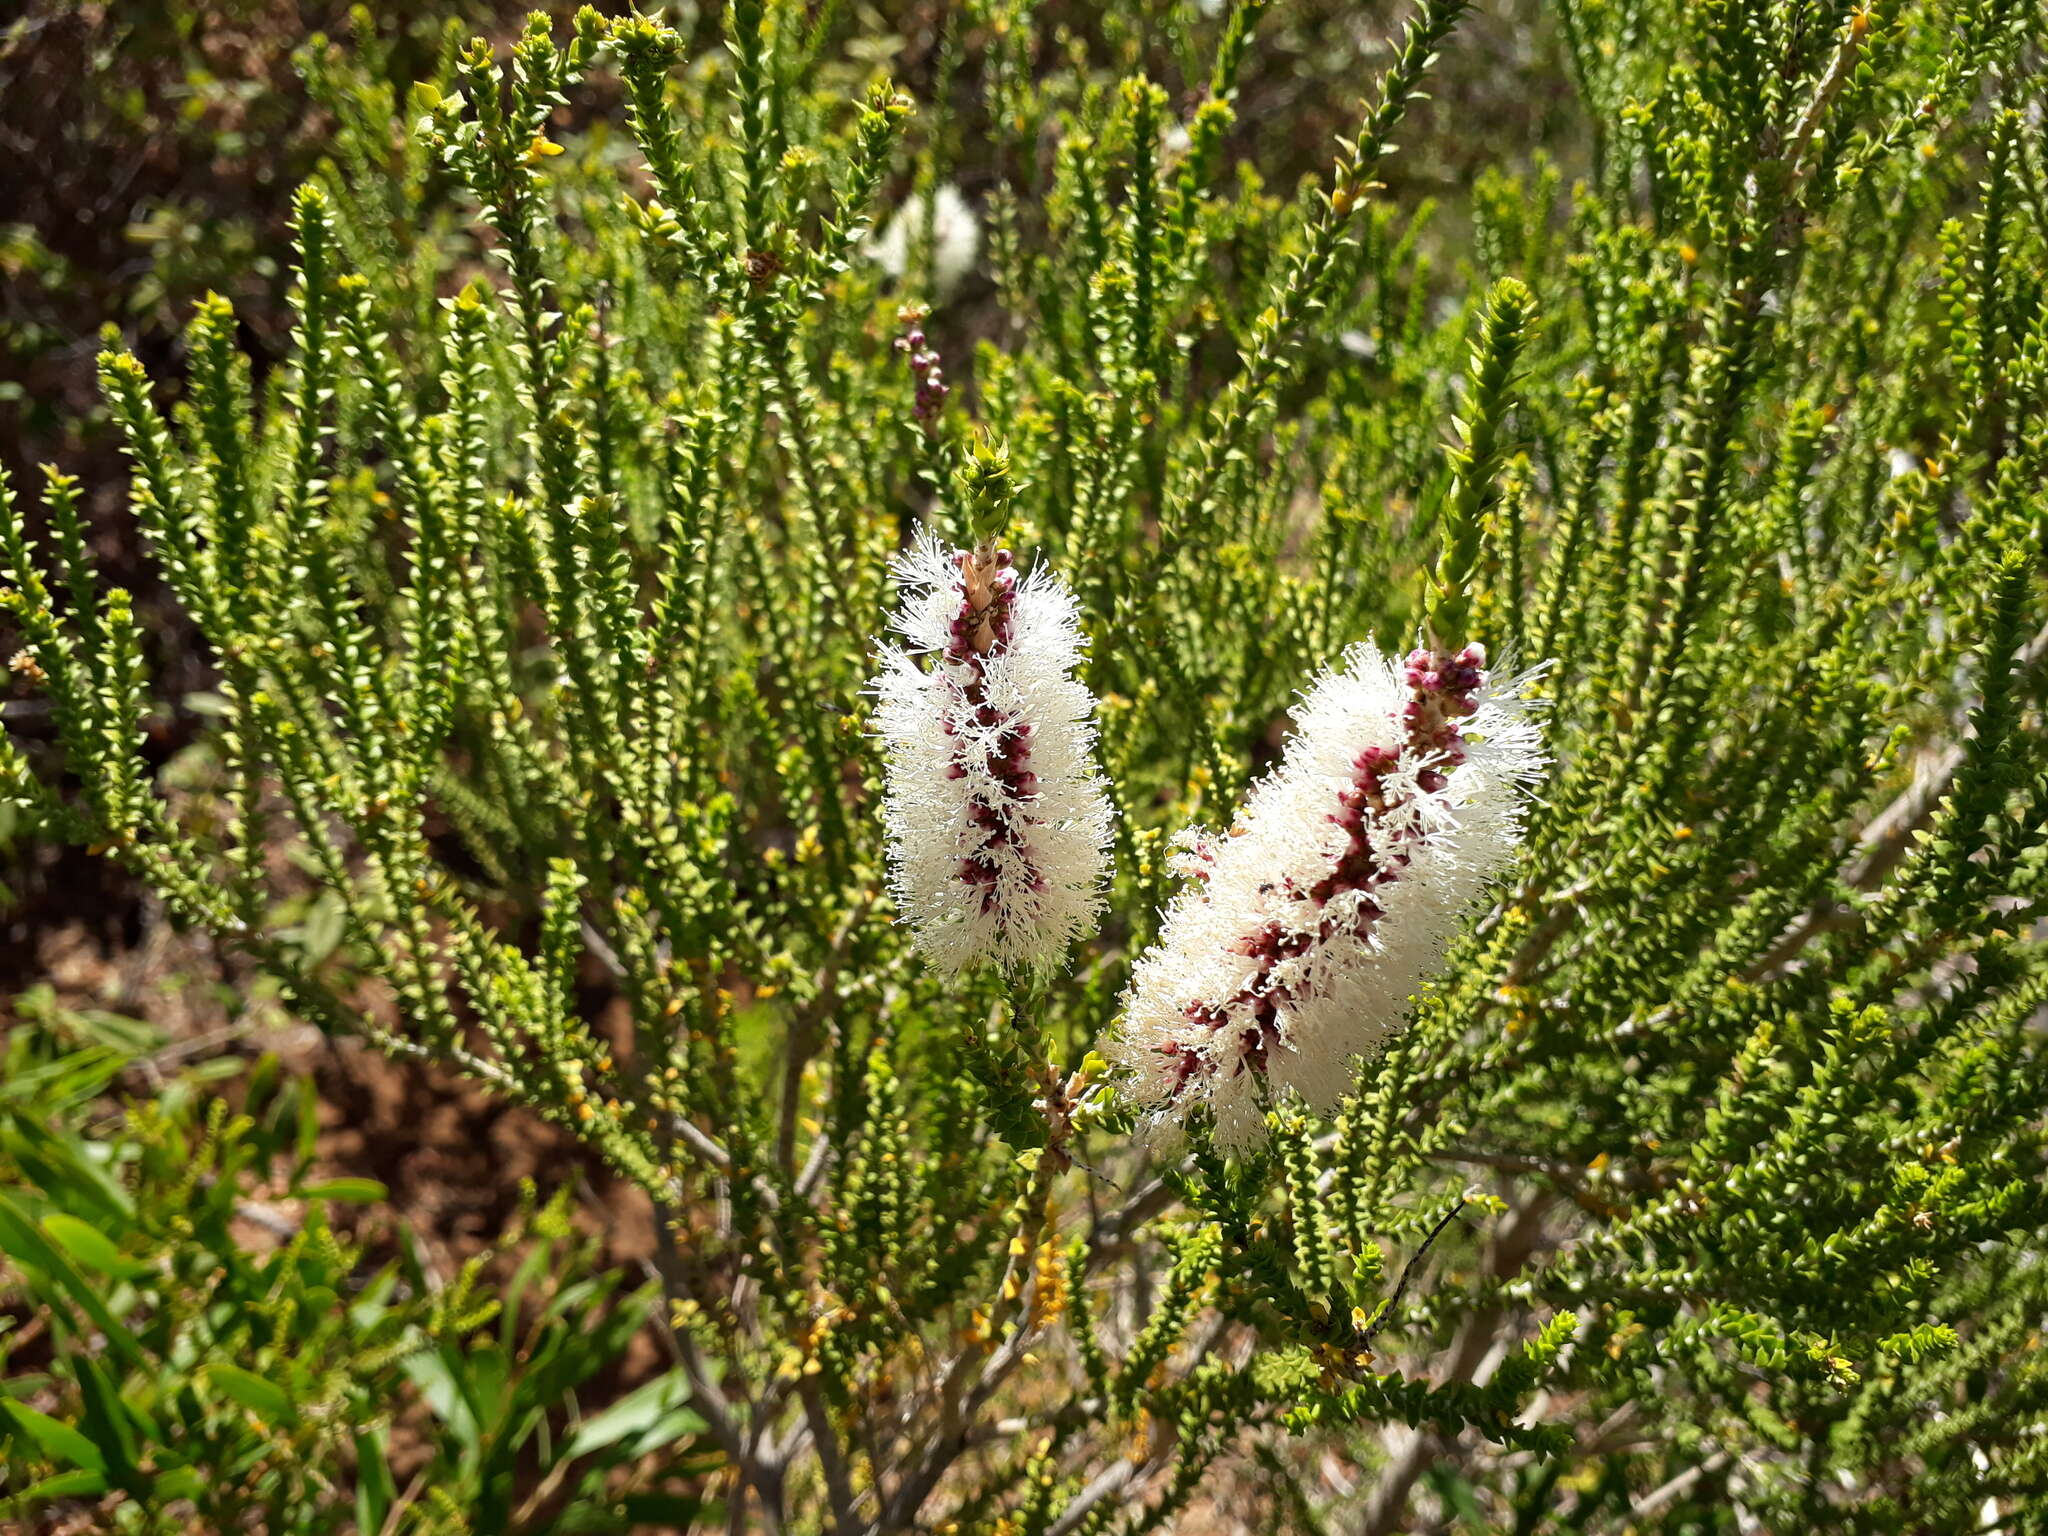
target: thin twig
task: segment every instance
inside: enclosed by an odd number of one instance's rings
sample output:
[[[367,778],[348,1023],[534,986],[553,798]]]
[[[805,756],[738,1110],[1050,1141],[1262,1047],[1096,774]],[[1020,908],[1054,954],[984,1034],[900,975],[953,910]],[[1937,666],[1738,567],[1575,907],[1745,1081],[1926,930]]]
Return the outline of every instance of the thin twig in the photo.
[[[1415,1271],[1428,1256],[1436,1241],[1473,1198],[1471,1190],[1467,1190],[1449,1204],[1433,1225],[1421,1244],[1404,1265],[1393,1292],[1386,1303],[1362,1334],[1360,1348],[1369,1347],[1372,1341],[1394,1315],[1407,1291]]]
[[[1697,1483],[1718,1471],[1731,1460],[1729,1453],[1722,1451],[1680,1473],[1634,1502],[1629,1511],[1630,1522],[1640,1521],[1660,1511],[1681,1497]]]

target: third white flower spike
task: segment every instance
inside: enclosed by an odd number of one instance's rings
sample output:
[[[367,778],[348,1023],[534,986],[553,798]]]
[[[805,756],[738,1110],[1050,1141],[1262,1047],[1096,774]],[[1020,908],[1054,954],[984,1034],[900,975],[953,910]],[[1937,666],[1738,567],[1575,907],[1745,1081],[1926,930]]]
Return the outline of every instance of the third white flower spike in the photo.
[[[937,187],[930,205],[933,281],[938,299],[950,295],[973,269],[979,253],[980,231],[976,214],[957,188],[948,182]],[[927,216],[923,195],[912,194],[888,225],[867,244],[870,257],[893,278],[903,280]]]
[[[1093,697],[1073,675],[1084,645],[1075,598],[1064,582],[1043,566],[1020,579],[1008,552],[989,545],[962,552],[923,534],[892,568],[904,598],[893,624],[906,643],[883,647],[875,723],[888,748],[885,807],[894,897],[929,962],[951,973],[983,960],[1048,971],[1096,927],[1106,875],[1112,813],[1094,757]]]
[[[1185,837],[1177,866],[1189,881],[1167,910],[1162,934],[1133,971],[1117,1053],[1136,1078],[1132,1092],[1158,1122],[1183,1120],[1197,1105],[1211,1108],[1219,1142],[1240,1146],[1262,1135],[1261,1083],[1296,1090],[1317,1109],[1331,1109],[1351,1084],[1353,1058],[1376,1049],[1403,1024],[1412,999],[1466,912],[1519,846],[1526,789],[1546,761],[1525,695],[1527,676],[1496,682],[1478,646],[1445,656],[1418,650],[1400,664],[1367,642],[1347,652],[1342,670],[1323,676],[1303,699],[1281,765],[1253,788],[1227,838]]]

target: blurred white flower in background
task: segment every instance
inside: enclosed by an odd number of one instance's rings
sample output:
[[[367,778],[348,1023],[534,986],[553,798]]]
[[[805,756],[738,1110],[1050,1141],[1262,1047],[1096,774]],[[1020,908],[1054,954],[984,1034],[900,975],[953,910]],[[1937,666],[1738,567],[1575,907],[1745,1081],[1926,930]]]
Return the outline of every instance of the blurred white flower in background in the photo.
[[[974,268],[979,252],[980,231],[977,215],[956,187],[949,183],[938,186],[931,203],[932,264],[936,298],[948,297]],[[927,216],[925,198],[913,193],[889,224],[867,244],[868,255],[889,275],[900,282],[905,280]]]

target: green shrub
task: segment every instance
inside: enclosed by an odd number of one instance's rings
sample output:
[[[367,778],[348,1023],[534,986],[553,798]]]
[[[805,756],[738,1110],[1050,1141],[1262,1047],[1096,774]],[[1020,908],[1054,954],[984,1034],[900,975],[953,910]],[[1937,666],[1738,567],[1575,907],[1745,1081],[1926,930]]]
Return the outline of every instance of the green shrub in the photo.
[[[507,1240],[509,1284],[493,1285],[483,1256],[443,1283],[401,1227],[397,1257],[378,1265],[328,1224],[335,1205],[376,1206],[386,1192],[371,1178],[318,1178],[311,1169],[318,1111],[311,1080],[286,1078],[270,1056],[243,1075],[232,1057],[174,1070],[157,1092],[110,1117],[104,1098],[124,1077],[155,1073],[164,1041],[130,1020],[65,1012],[24,998],[28,1024],[10,1038],[0,1105],[0,1246],[16,1272],[5,1293],[16,1329],[0,1333],[9,1507],[17,1513],[93,1510],[110,1531],[406,1531],[622,1529],[623,1517],[688,1520],[700,1502],[650,1458],[624,1486],[613,1472],[653,1456],[687,1474],[687,1441],[704,1427],[685,1405],[685,1378],[673,1369],[587,1416],[563,1413],[645,1324],[659,1291],[594,1268],[598,1245],[572,1236],[562,1198],[532,1210]],[[240,1077],[241,1109],[220,1096],[223,1077]]]
[[[2048,339],[2032,4],[1574,0],[1554,13],[1588,125],[1584,179],[1511,164],[1471,187],[1472,261],[1445,274],[1425,212],[1381,197],[1381,172],[1464,6],[1425,0],[1323,178],[1289,197],[1231,161],[1234,88],[1266,6],[1160,26],[1120,7],[1066,26],[987,0],[953,19],[928,103],[846,65],[849,17],[735,0],[711,54],[645,19],[531,28],[503,62],[475,44],[393,112],[369,85],[300,199],[291,364],[253,385],[224,302],[200,305],[174,410],[118,349],[101,373],[133,462],[132,510],[218,667],[220,722],[204,782],[160,790],[135,746],[157,703],[128,595],[97,583],[67,479],[48,479],[48,555],[8,519],[16,663],[54,702],[62,753],[6,757],[7,789],[53,834],[102,846],[324,1027],[448,1063],[584,1138],[657,1203],[670,1338],[727,1473],[735,1527],[1066,1533],[1166,1528],[1224,1456],[1287,1528],[1401,1529],[1418,1485],[1451,1521],[1521,1530],[2041,1528],[2043,1197],[2041,567]],[[1403,941],[1442,962],[1371,1004],[1404,1017],[1332,1115],[1284,1090],[1309,1046],[1277,981],[1233,1066],[1195,1042],[1186,1140],[1149,1134],[1126,989],[1201,835],[1259,823],[1289,701],[1366,637],[1418,656],[1417,704],[1474,641],[1534,663],[1548,769],[1511,867],[1457,926]],[[965,592],[995,591],[996,539],[1065,578],[1080,606],[1113,846],[1103,920],[1052,974],[929,966],[894,918],[869,687],[896,554],[920,521],[965,552]],[[639,152],[555,126],[593,71],[617,79]],[[1289,1435],[1344,1448],[1373,1472],[1343,1511],[1305,1474]],[[479,209],[473,239],[441,238],[427,200],[450,174]],[[1381,793],[1362,757],[1353,813],[1386,819],[1438,789]],[[1444,810],[1471,784],[1451,712]],[[1010,642],[980,635],[957,658],[976,677]]]

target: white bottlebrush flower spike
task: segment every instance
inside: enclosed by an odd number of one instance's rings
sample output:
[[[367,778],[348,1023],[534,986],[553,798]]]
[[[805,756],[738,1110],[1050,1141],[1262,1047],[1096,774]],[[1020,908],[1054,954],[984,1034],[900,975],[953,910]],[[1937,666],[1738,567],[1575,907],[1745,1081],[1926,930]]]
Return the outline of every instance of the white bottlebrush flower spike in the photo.
[[[1092,932],[1100,912],[1112,813],[1094,759],[1093,697],[1073,675],[1084,645],[1075,598],[1062,580],[1042,566],[1020,580],[1007,550],[956,551],[923,534],[891,567],[904,598],[892,624],[905,643],[883,646],[875,725],[887,745],[885,809],[894,897],[922,952],[938,968],[953,973],[981,959],[1045,970],[1060,963],[1072,943]]]
[[[1403,1024],[1412,997],[1439,959],[1460,918],[1512,857],[1520,839],[1525,790],[1546,761],[1523,694],[1526,676],[1496,684],[1478,646],[1447,657],[1418,650],[1400,664],[1367,642],[1348,651],[1342,671],[1324,675],[1303,699],[1282,763],[1251,790],[1229,837],[1186,836],[1176,867],[1189,881],[1166,911],[1162,935],[1135,967],[1116,1052],[1134,1076],[1133,1092],[1158,1121],[1176,1120],[1207,1103],[1223,1144],[1241,1145],[1262,1134],[1261,1078],[1326,1112],[1350,1088],[1353,1058],[1376,1049]]]
[[[940,299],[951,294],[972,270],[979,253],[979,223],[974,211],[956,187],[948,182],[937,187],[931,201],[932,277]],[[882,231],[868,243],[869,256],[894,279],[903,280],[926,219],[926,204],[923,195],[914,193]]]

